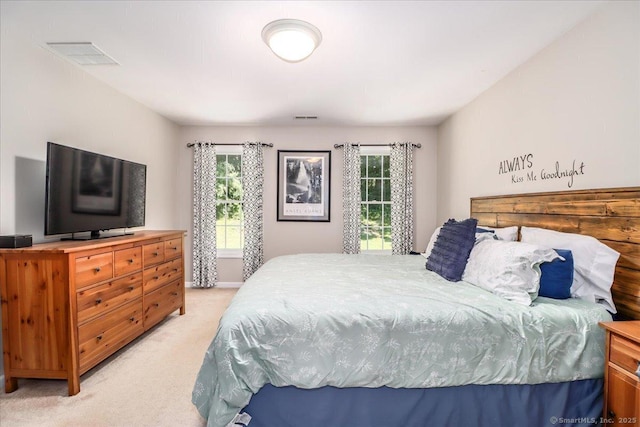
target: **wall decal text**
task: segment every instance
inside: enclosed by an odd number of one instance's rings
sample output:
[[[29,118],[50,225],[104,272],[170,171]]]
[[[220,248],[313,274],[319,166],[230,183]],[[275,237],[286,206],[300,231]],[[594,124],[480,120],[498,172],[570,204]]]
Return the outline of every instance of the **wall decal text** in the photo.
[[[567,167],[558,161],[551,167],[546,167],[539,169],[535,168],[533,160],[534,156],[532,153],[526,153],[521,155],[517,155],[512,158],[500,161],[498,167],[498,174],[501,175],[509,174],[513,185],[526,182],[538,181],[538,177],[541,181],[562,179],[566,181],[568,189],[573,186],[575,176],[585,175],[585,164],[574,159],[570,167]]]

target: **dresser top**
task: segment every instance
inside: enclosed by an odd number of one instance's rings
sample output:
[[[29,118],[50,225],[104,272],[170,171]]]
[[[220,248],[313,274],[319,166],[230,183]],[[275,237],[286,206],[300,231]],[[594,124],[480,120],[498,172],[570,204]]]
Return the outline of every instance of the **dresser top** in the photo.
[[[600,326],[607,330],[637,342],[640,342],[640,321],[616,321],[614,322],[599,322]]]
[[[123,235],[92,240],[76,241],[57,241],[42,243],[37,243],[30,247],[8,249],[4,248],[0,249],[0,254],[7,253],[15,254],[18,253],[38,253],[42,252],[55,253],[69,253],[94,249],[98,249],[117,245],[132,244],[143,240],[162,239],[175,235],[177,238],[182,236],[187,232],[184,230],[141,230],[129,235]]]

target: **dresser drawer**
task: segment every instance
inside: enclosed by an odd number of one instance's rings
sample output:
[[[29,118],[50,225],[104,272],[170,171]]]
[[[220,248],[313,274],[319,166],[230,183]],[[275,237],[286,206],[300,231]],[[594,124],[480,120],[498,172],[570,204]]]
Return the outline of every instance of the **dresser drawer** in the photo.
[[[132,340],[144,330],[142,319],[142,301],[140,297],[94,320],[79,326],[78,331],[80,372],[83,372],[108,356]]]
[[[169,314],[182,306],[183,302],[183,285],[181,280],[177,280],[152,292],[144,297],[144,322],[145,330],[147,330],[152,326],[160,321]]]
[[[82,257],[76,258],[75,267],[76,289],[92,284],[107,280],[113,277],[113,252],[108,252]]]
[[[78,323],[82,323],[93,317],[101,314],[113,308],[142,296],[142,273],[139,272],[114,281],[92,287],[78,292],[77,297]]]
[[[616,335],[612,335],[610,345],[610,361],[632,374],[637,376],[636,372],[640,367],[639,365],[640,361],[640,345],[623,337]]]
[[[143,246],[143,251],[144,265],[145,267],[163,262],[164,260],[164,242],[155,242],[157,243],[148,244]]]
[[[155,267],[145,269],[144,274],[144,292],[147,293],[152,291],[170,282],[182,277],[182,259],[181,258],[166,262]]]
[[[177,239],[172,239],[164,241],[164,248],[165,260],[167,260],[176,258],[181,257],[182,253],[182,238],[175,238]]]
[[[114,252],[114,261],[115,277],[142,270],[142,247],[135,247],[133,248],[118,250]]]

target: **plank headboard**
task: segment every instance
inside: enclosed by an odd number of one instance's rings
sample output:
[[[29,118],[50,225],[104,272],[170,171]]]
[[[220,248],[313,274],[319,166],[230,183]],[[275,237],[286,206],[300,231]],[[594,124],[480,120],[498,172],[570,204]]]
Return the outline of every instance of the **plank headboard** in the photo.
[[[516,225],[546,228],[566,232],[591,235],[621,254],[616,268],[612,293],[620,318],[635,319],[640,320],[640,187],[551,192],[481,197],[471,198],[471,216],[478,219],[480,225],[503,227]]]

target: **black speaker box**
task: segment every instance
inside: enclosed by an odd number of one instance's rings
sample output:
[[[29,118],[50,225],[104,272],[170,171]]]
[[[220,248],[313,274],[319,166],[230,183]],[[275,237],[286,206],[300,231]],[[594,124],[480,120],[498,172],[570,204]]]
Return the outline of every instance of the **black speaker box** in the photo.
[[[4,236],[0,236],[0,248],[17,248],[28,247],[32,246],[32,235],[6,235]]]

